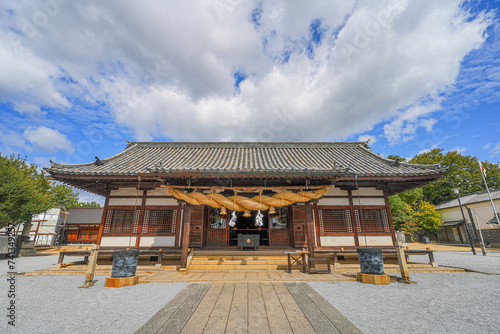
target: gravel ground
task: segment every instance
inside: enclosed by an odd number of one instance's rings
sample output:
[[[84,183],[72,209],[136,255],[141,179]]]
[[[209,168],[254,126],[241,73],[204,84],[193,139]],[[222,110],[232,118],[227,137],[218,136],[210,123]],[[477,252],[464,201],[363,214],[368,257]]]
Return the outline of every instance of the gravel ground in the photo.
[[[500,309],[500,275],[490,275],[475,273],[410,273],[411,279],[418,283],[411,285],[400,283],[392,283],[388,285],[375,285],[356,282],[313,282],[309,283],[333,305],[365,333],[500,333],[500,317],[498,313]],[[436,262],[440,265],[460,267],[490,273],[500,273],[500,253],[491,253],[485,256],[461,252],[435,252]],[[422,262],[422,256],[414,256],[413,260]]]
[[[104,288],[105,277],[96,276],[97,281],[95,286],[87,289],[76,288],[84,283],[84,275],[81,276],[46,276],[30,277],[16,276],[15,281],[16,327],[8,326],[6,315],[10,300],[7,295],[9,290],[8,276],[3,276],[0,280],[0,309],[4,310],[0,319],[0,333],[132,333],[136,330],[181,290],[185,287],[186,283],[141,284],[133,286],[120,288]],[[48,268],[56,264],[58,256],[36,256],[15,259],[18,272]],[[7,261],[1,260],[0,265],[1,274],[6,274]]]
[[[500,308],[500,275],[490,275],[471,273],[412,273],[411,278],[418,283],[414,285],[398,283],[382,286],[352,282],[309,282],[312,286],[365,333],[500,333],[500,318],[497,313]],[[55,276],[27,277],[17,276],[15,284],[16,327],[8,325],[6,316],[0,323],[0,333],[132,333],[137,329],[182,289],[186,283],[144,284],[116,289],[104,287],[104,277],[97,277],[96,285],[88,289],[77,289],[84,281],[84,276]],[[462,252],[435,252],[437,264],[461,267],[484,272],[500,273],[500,253],[490,253],[486,256]],[[20,272],[50,268],[57,263],[57,255],[48,256],[26,257],[15,259],[16,271]],[[0,305],[6,315],[10,300],[7,296],[10,287],[5,276],[0,281]],[[0,260],[0,274],[5,275],[8,270],[7,260]],[[423,257],[417,256],[411,260],[423,262]]]
[[[458,267],[483,272],[500,274],[500,252],[492,252],[489,253],[487,248],[487,255],[483,256],[480,249],[476,249],[477,255],[473,255],[472,252],[434,252],[435,260],[438,265]],[[421,256],[410,256],[410,260],[416,262],[425,262],[424,259],[427,260],[427,257]]]
[[[15,272],[20,273],[30,271],[45,269],[53,267],[57,264],[58,259],[58,255],[50,255],[46,256],[42,256],[24,257],[16,258],[12,261],[15,263]],[[10,271],[8,267],[9,263],[5,258],[0,261],[0,275],[6,275]],[[81,259],[75,257],[76,261]],[[83,257],[80,258],[83,260]]]

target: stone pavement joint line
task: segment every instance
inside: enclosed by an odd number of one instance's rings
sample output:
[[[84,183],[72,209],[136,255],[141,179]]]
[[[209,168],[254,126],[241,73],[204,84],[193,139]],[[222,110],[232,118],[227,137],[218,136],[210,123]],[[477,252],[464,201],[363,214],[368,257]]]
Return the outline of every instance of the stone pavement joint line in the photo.
[[[275,281],[253,282],[225,282],[219,281],[211,284],[203,283],[192,283],[185,288],[141,327],[136,333],[179,333],[183,334],[204,333],[256,333],[260,334],[291,333],[309,334],[320,333],[362,333],[355,326],[309,285],[303,282],[281,282]]]
[[[363,333],[343,315],[313,288],[309,284],[302,282],[284,282],[287,288],[315,329],[317,333]]]
[[[157,333],[179,333],[182,329],[210,288],[211,283],[190,283],[168,303],[164,306],[140,328],[136,332],[136,334]]]

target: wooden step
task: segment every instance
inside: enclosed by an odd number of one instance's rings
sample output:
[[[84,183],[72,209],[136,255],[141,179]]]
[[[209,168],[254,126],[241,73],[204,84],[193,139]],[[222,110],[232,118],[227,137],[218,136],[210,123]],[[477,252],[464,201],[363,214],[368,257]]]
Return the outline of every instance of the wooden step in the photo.
[[[283,264],[281,265],[189,265],[189,271],[197,270],[202,271],[222,271],[245,270],[287,270],[287,264]],[[297,266],[293,265],[291,269],[302,269],[302,266]]]
[[[199,259],[195,257],[191,260],[191,264],[251,264],[249,263],[258,264],[287,264],[287,259],[266,259],[262,258],[258,259],[221,259],[209,259],[211,260],[203,259]]]
[[[192,258],[194,259],[207,260],[218,260],[222,259],[227,260],[259,260],[263,259],[276,260],[287,260],[287,256],[200,256],[196,255]]]

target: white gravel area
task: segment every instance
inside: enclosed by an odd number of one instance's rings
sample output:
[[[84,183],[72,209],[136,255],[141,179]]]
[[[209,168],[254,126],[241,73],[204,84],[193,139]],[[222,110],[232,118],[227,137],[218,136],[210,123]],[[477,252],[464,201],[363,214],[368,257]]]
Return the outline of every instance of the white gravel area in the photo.
[[[312,286],[342,313],[365,333],[500,333],[500,275],[491,275],[476,273],[410,273],[411,279],[418,284],[392,283],[388,285],[375,285],[356,282],[309,282]],[[462,267],[485,272],[498,273],[500,269],[500,253],[491,253],[486,256],[457,252],[435,252],[437,264]],[[414,261],[423,260],[418,255]]]
[[[57,263],[59,255],[47,255],[45,256],[41,256],[23,257],[15,258],[13,261],[15,265],[15,272],[20,273],[30,271],[45,269],[54,267]],[[0,262],[0,275],[4,275],[8,272],[13,270],[9,270],[9,263],[7,259],[2,259]],[[75,261],[83,260],[83,257],[80,258],[75,258]]]
[[[0,307],[3,311],[0,319],[0,333],[133,333],[182,289],[186,286],[186,283],[162,283],[140,284],[134,286],[119,288],[104,288],[105,277],[97,276],[95,286],[85,289],[78,289],[84,282],[84,275],[76,276],[41,276],[31,277],[15,276],[15,299],[8,298],[10,284],[7,280],[9,276],[1,276],[0,281]],[[58,256],[37,256],[19,258],[15,259],[18,272],[48,268],[55,266]],[[15,300],[16,322],[15,328],[8,324],[7,309],[11,300]],[[4,275],[7,271],[7,261],[3,260],[0,263],[0,272]]]
[[[477,271],[483,272],[500,274],[500,252],[487,252],[486,256],[482,255],[481,249],[476,249],[477,255],[473,255],[472,252],[434,252],[435,260],[438,265],[464,268]],[[417,262],[426,263],[427,257],[423,256],[410,256],[410,261]]]

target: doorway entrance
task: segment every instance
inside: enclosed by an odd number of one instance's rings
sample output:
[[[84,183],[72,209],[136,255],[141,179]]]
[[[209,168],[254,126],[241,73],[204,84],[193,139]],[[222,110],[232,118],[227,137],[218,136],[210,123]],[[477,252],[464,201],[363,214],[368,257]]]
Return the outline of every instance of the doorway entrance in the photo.
[[[237,246],[238,234],[259,234],[260,246],[283,247],[289,247],[292,245],[291,230],[291,222],[288,207],[275,208],[275,213],[271,214],[267,211],[262,211],[262,226],[256,226],[256,219],[257,211],[252,211],[250,217],[244,217],[242,212],[236,212],[237,217],[234,226],[229,225],[232,214],[228,213],[225,217],[220,215],[220,209],[212,208],[209,207],[207,211],[205,247],[218,247]]]
[[[238,241],[238,234],[253,235],[259,235],[260,239],[260,246],[269,246],[268,227],[268,213],[266,212],[263,213],[262,222],[262,226],[257,226],[256,221],[257,211],[252,211],[250,217],[244,217],[243,212],[238,212],[236,221],[234,226],[229,226],[230,230],[230,237],[229,244],[230,246],[237,245]]]

